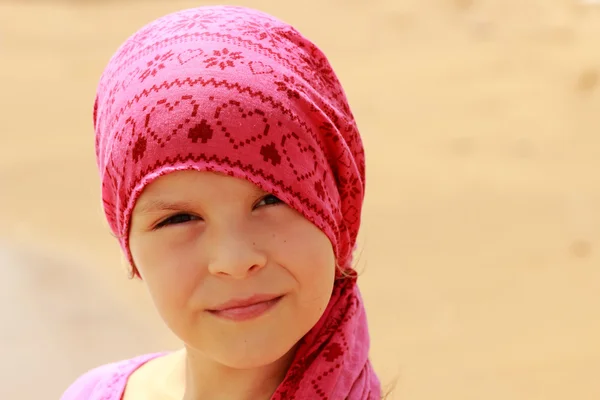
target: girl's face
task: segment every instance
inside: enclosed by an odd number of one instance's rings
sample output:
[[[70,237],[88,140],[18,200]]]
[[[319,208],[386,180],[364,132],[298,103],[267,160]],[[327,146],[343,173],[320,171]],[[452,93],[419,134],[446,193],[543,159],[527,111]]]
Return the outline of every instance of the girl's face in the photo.
[[[333,288],[335,272],[335,259],[330,241],[320,230],[296,211],[248,181],[210,172],[182,171],[162,176],[146,187],[133,210],[130,234],[130,248],[136,265],[160,314],[170,328],[188,347],[200,352],[217,362],[233,368],[251,368],[270,364],[287,354],[294,346],[318,321],[328,304]]]

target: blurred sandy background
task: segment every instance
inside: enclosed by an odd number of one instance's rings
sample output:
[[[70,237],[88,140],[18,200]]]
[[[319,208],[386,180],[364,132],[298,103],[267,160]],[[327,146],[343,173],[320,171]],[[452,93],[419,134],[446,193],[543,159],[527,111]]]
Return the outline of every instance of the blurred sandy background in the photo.
[[[369,313],[372,341],[372,358],[384,384],[397,380],[394,399],[437,399],[600,400],[600,6],[565,0],[305,0],[301,1],[249,0],[235,3],[260,8],[292,23],[324,49],[346,88],[364,137],[368,160],[368,191],[362,235],[361,284]],[[157,318],[140,283],[128,281],[116,243],[103,220],[94,156],[91,108],[97,79],[112,53],[125,38],[150,20],[177,9],[201,5],[204,1],[0,1],[0,325],[0,399],[55,399],[82,372],[99,364],[178,345]]]

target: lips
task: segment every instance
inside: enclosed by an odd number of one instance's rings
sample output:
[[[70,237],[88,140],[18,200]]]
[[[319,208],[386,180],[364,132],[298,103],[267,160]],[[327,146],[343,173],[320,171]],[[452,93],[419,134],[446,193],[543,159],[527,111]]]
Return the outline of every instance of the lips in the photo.
[[[243,299],[237,299],[231,300],[215,307],[207,310],[211,314],[218,317],[231,320],[238,321],[246,320],[256,318],[269,310],[279,303],[283,296],[282,295],[262,294]]]

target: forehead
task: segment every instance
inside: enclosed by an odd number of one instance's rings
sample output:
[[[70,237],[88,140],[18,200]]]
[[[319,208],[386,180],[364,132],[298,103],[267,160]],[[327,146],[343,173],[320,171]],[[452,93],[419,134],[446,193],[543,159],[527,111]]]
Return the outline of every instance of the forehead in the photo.
[[[205,197],[225,199],[229,196],[239,199],[247,198],[265,192],[260,187],[245,179],[230,176],[220,173],[207,171],[183,170],[168,173],[157,178],[148,184],[143,190],[134,207],[139,211],[150,211],[160,209],[180,208],[186,204]]]

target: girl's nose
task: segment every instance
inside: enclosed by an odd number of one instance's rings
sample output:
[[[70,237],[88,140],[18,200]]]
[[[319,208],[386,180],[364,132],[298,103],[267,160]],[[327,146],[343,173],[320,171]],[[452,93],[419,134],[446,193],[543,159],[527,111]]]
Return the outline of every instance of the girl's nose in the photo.
[[[256,244],[251,235],[244,232],[240,229],[235,229],[221,234],[216,240],[212,241],[208,266],[209,272],[214,275],[225,276],[237,279],[244,279],[249,275],[256,272],[264,267],[267,261],[267,256]]]

